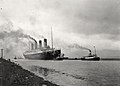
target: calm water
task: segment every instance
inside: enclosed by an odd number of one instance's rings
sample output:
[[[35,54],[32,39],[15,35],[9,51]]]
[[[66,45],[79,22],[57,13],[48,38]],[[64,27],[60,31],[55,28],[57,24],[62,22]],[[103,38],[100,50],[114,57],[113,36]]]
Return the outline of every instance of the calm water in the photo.
[[[33,60],[18,60],[17,63],[18,63],[24,67],[24,68],[28,69],[38,75],[43,77],[48,80],[53,82],[54,83],[64,86],[120,86],[120,61],[83,61],[77,60],[77,61],[72,60],[58,61],[51,61]]]

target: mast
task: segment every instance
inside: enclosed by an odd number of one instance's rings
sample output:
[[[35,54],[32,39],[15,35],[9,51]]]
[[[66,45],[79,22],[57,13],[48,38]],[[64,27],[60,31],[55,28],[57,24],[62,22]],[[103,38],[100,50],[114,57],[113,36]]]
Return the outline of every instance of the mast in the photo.
[[[53,50],[53,38],[52,27],[51,28],[51,44]]]

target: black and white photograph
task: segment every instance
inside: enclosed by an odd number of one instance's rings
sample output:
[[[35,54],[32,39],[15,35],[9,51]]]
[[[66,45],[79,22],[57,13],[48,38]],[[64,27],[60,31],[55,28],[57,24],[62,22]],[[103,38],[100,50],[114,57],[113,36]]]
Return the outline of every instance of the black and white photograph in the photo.
[[[0,0],[0,86],[120,86],[120,0]]]

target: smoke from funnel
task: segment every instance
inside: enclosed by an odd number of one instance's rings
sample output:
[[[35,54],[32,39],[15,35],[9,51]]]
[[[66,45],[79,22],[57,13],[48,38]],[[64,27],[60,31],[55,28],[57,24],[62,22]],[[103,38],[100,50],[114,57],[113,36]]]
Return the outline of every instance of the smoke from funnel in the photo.
[[[45,37],[41,35],[39,35],[39,37],[45,39]]]
[[[29,38],[35,42],[35,49],[37,49],[37,42],[33,37],[29,36]]]
[[[8,21],[10,22],[5,23],[0,25],[0,48],[3,49],[4,49],[4,57],[7,58],[14,58],[15,56],[18,57],[23,57],[23,52],[27,50],[28,50],[29,46],[28,48],[29,44],[28,35],[25,34],[21,28],[16,27],[16,30],[14,27],[12,23],[13,22]]]
[[[75,48],[79,49],[88,50],[91,52],[91,50],[90,49],[79,45],[75,43],[72,45],[67,46],[70,48]]]

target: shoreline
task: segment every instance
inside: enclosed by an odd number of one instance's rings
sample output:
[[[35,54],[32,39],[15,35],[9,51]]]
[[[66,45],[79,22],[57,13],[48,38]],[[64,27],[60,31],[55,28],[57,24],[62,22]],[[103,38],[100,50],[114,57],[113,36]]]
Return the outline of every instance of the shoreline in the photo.
[[[1,68],[0,73],[0,79],[1,83],[0,81],[0,86],[60,86],[58,85],[57,85],[49,81],[45,80],[41,77],[40,77],[29,71],[25,69],[24,69],[19,65],[15,63],[10,61],[11,60],[6,60],[2,58],[0,58],[0,70]]]

